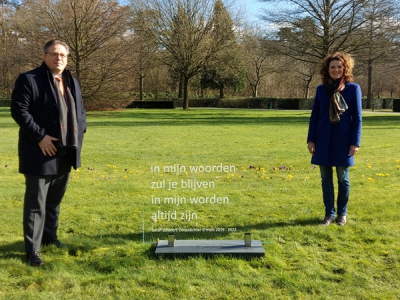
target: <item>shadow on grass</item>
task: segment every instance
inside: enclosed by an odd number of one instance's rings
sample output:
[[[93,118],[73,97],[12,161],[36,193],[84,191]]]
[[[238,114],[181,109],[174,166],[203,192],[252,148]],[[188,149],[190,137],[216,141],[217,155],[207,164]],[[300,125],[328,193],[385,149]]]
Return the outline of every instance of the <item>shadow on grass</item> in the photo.
[[[128,127],[133,126],[137,127],[150,126],[190,126],[194,125],[201,126],[208,126],[229,125],[233,126],[240,125],[258,125],[273,126],[296,125],[307,125],[309,121],[310,111],[295,110],[291,111],[281,110],[256,110],[234,109],[205,109],[184,111],[184,110],[132,110],[129,109],[121,111],[99,112],[88,112],[88,127],[105,127],[109,126]],[[368,127],[377,127],[380,129],[399,128],[400,114],[387,115],[363,114],[363,126]],[[0,119],[9,118],[10,122],[3,123],[2,127],[17,127],[18,125],[11,119],[9,111],[5,112],[0,109]]]
[[[306,226],[315,226],[320,224],[321,220],[320,218],[311,218],[313,219],[292,220],[285,222],[265,222],[253,225],[237,227],[236,228],[236,233],[240,232],[241,233],[251,232],[255,230],[266,230],[274,228]],[[136,242],[141,242],[145,244],[154,244],[158,239],[167,241],[169,232],[166,229],[165,232],[146,232],[142,233],[122,234],[111,234],[98,236],[94,236],[93,239],[105,239],[116,240],[120,239],[124,240],[128,240]],[[183,232],[174,232],[176,239],[183,240],[187,239],[191,240],[198,239],[198,240],[205,239],[222,239],[235,233],[233,232],[224,231],[222,232],[201,232],[197,233]]]
[[[310,115],[310,111],[270,111],[260,110],[258,114],[257,111],[235,110],[217,110],[199,110],[187,111],[175,110],[169,111],[137,110],[130,110],[119,112],[111,112],[102,114],[96,113],[88,113],[89,126],[164,126],[187,126],[196,125],[200,126],[237,125],[259,125],[278,126],[303,124],[304,125],[308,124]],[[370,127],[376,126],[380,128],[399,128],[400,114],[386,115],[381,115],[367,114],[363,116],[363,126]],[[107,117],[106,121],[101,118]]]
[[[280,116],[275,114],[265,115],[258,114],[254,112],[250,114],[245,111],[208,110],[184,112],[180,111],[158,112],[153,111],[139,110],[140,111],[121,112],[118,114],[112,113],[108,114],[94,114],[88,113],[89,126],[156,126],[160,125],[179,126],[204,125],[210,126],[219,125],[259,125],[282,126],[283,124],[304,123],[308,123],[309,119],[309,112],[301,111],[294,111],[293,116],[283,115]],[[107,117],[107,120],[102,121],[102,118]]]
[[[25,251],[24,242],[22,241],[17,241],[19,242],[15,242],[1,246],[0,247],[0,259],[16,259],[24,261],[26,260],[26,255]]]
[[[147,232],[143,233],[121,234],[111,234],[99,236],[94,236],[93,239],[97,240],[101,239],[108,244],[119,244],[124,243],[127,241],[132,241],[149,245],[149,247],[142,253],[149,259],[172,258],[168,256],[158,255],[155,253],[157,241],[160,240],[167,240],[169,232]],[[259,230],[266,230],[274,228],[312,226],[319,226],[321,219],[319,218],[311,218],[313,219],[292,220],[285,222],[268,222],[268,221],[254,225],[249,226],[237,227],[237,232],[243,233],[243,240],[244,238],[244,233],[249,232],[253,232]],[[182,232],[174,233],[177,240],[231,240],[232,238],[226,239],[233,233],[224,231],[224,232],[211,232],[194,233]],[[192,255],[173,255],[174,258],[186,258]],[[203,255],[197,255],[205,258],[210,257],[214,257],[219,254]],[[242,258],[249,258],[245,254]],[[253,236],[253,239],[257,239],[257,236]],[[233,238],[237,240],[241,238]],[[239,255],[231,255],[237,257]]]
[[[313,219],[292,220],[291,220],[284,222],[268,222],[262,223],[244,228],[250,231],[255,229],[260,230],[264,230],[270,228],[274,228],[294,226],[312,226],[319,225],[322,219],[318,218],[311,218]]]
[[[130,242],[142,243],[145,247],[144,251],[142,252],[143,256],[149,259],[171,258],[171,257],[159,255],[155,254],[157,240],[168,240],[168,232],[144,232],[146,233],[118,234],[111,234],[92,236],[83,236],[77,244],[69,244],[68,239],[62,241],[67,243],[63,249],[68,250],[68,255],[77,257],[85,253],[107,246],[113,246],[126,244]],[[249,226],[237,227],[237,232],[242,232],[244,237],[244,232],[252,232],[256,230],[266,230],[274,228],[301,226],[317,226],[321,220],[317,218],[312,219],[292,220],[285,222],[265,222]],[[0,259],[15,259],[23,261],[26,259],[23,240],[16,242],[0,246]],[[175,238],[179,240],[224,240],[233,232],[203,232],[199,234],[195,234],[187,232],[183,232],[175,233]],[[206,255],[194,255],[206,258],[218,256],[218,254]],[[45,252],[55,246],[43,246],[41,250]],[[190,256],[187,255],[174,255],[172,258],[186,258]],[[238,257],[236,254],[231,257]],[[251,258],[249,257],[243,256],[243,258]],[[253,236],[254,240],[258,238]],[[226,257],[231,255],[222,255]]]
[[[150,232],[126,234],[105,234],[93,236],[85,236],[80,239],[85,243],[79,246],[74,246],[67,243],[67,248],[77,248],[75,250],[97,248],[97,246],[91,248],[91,245],[97,245],[98,241],[102,240],[109,244],[122,244],[127,242],[125,241],[131,241],[146,244],[152,244],[156,243],[157,239],[167,239],[169,233],[167,230],[164,232]],[[251,232],[255,230],[267,230],[273,228],[277,228],[299,226],[312,226],[319,225],[321,219],[317,218],[311,218],[313,219],[292,220],[285,222],[265,222],[253,225],[238,227],[236,227],[236,232],[242,232],[243,234],[246,232]],[[221,239],[235,232],[222,231],[224,232],[203,232],[199,233],[181,232],[175,233],[176,238],[181,240],[190,239],[190,240],[197,239]],[[8,257],[17,251],[19,252],[24,251],[24,241],[19,241],[13,243],[0,246],[0,257]],[[43,246],[44,249],[52,246]],[[97,241],[93,243],[89,241]]]

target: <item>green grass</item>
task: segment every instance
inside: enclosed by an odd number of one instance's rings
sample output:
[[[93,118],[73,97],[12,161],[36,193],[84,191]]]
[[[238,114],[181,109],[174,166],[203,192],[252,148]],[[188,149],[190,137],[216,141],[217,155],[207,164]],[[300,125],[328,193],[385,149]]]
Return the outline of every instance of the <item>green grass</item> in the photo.
[[[0,247],[0,299],[336,299],[400,299],[399,251],[400,227],[399,215],[400,161],[399,147],[400,115],[388,112],[366,112],[364,116],[362,146],[350,174],[352,186],[347,226],[322,227],[317,224],[323,217],[319,171],[311,165],[306,143],[309,111],[233,110],[193,109],[188,111],[176,110],[134,110],[88,113],[88,130],[85,137],[82,169],[74,172],[61,208],[59,238],[68,248],[43,247],[41,251],[45,264],[41,269],[25,265],[22,232],[23,176],[18,173],[17,144],[18,128],[10,117],[8,109],[0,108],[0,206],[1,224]],[[225,231],[192,233],[176,232],[177,239],[242,239],[245,232],[251,232],[254,239],[261,240],[266,253],[264,259],[248,259],[219,256],[212,258],[163,259],[154,256],[154,243],[159,239],[167,239],[167,232],[158,232],[169,228],[223,228]],[[229,198],[229,204],[180,205],[152,204],[150,198],[205,196],[215,195]],[[164,173],[162,167],[175,165],[188,166],[192,165],[215,166],[220,165],[235,166],[237,172],[184,173],[180,174]],[[179,187],[173,190],[151,188],[152,182],[175,182],[179,185],[182,179],[215,183],[214,187],[190,190]],[[152,213],[159,211],[196,212],[198,219],[152,222]],[[160,173],[151,171],[155,166],[160,166]]]

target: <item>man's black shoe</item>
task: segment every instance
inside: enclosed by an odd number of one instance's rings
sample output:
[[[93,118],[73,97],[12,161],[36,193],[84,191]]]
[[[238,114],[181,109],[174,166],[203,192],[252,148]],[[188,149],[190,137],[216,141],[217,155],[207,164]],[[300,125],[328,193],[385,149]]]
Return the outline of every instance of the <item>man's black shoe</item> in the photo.
[[[46,246],[50,246],[53,245],[57,247],[57,248],[61,248],[65,246],[65,245],[61,243],[58,239],[56,239],[52,241],[42,241],[42,245]]]
[[[38,252],[27,252],[27,261],[30,266],[42,266],[43,264],[43,262],[40,256],[40,253]]]

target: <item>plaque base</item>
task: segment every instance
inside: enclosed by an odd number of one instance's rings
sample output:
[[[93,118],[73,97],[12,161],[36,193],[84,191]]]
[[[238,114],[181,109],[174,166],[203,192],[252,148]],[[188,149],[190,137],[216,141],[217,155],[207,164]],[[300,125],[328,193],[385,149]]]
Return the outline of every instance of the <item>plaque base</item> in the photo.
[[[260,240],[251,240],[251,246],[246,246],[244,240],[174,240],[173,246],[166,240],[159,240],[155,252],[156,255],[169,257],[182,256],[196,256],[198,255],[203,256],[224,255],[246,257],[264,257],[265,253]]]

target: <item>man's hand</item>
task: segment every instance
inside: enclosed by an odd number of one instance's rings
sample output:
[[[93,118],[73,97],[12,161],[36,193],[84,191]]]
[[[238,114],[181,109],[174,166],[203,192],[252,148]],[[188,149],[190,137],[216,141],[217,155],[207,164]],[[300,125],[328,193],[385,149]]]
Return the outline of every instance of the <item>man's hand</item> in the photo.
[[[43,139],[38,144],[44,156],[50,156],[50,157],[55,155],[57,151],[57,149],[53,142],[54,141],[58,141],[58,139],[50,136],[49,135],[45,135]]]

